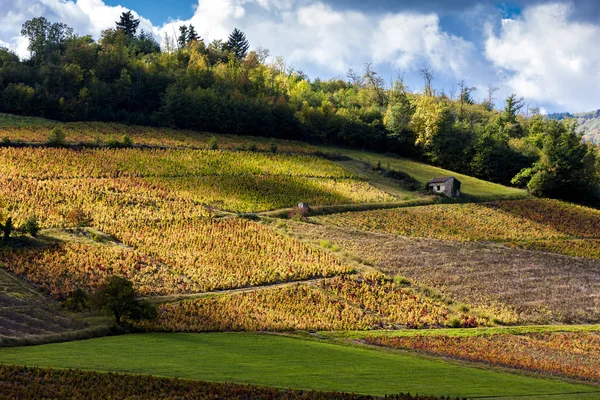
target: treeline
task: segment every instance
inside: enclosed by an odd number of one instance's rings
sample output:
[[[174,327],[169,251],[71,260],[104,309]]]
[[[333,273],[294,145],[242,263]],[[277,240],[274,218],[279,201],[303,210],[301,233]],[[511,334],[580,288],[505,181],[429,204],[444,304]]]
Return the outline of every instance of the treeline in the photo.
[[[423,93],[411,93],[400,78],[390,87],[368,64],[360,74],[350,70],[345,79],[309,80],[303,72],[287,67],[281,57],[269,63],[267,50],[249,51],[250,45],[243,32],[235,29],[226,41],[216,40],[207,44],[192,25],[180,27],[178,38],[166,38],[162,49],[150,34],[136,31],[139,23],[130,13],[124,13],[113,29],[105,30],[97,42],[89,36],[78,36],[65,24],[51,23],[40,16],[23,24],[22,34],[29,39],[30,58],[22,61],[8,49],[0,49],[0,112],[39,116],[65,121],[82,120],[114,121],[140,125],[166,126],[216,132],[273,137],[391,152],[423,160],[436,165],[496,182],[528,187],[533,194],[598,204],[599,161],[598,148],[582,142],[571,120],[553,121],[535,111],[523,115],[524,102],[512,94],[500,111],[495,108],[494,89],[490,88],[486,101],[477,104],[473,96],[475,89],[461,82],[453,94],[437,93],[433,86],[433,71],[422,70],[425,86]]]

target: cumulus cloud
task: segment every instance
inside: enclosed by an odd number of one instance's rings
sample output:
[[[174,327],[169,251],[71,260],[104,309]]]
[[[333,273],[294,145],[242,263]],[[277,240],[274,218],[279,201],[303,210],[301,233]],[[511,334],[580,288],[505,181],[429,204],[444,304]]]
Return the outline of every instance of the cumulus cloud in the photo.
[[[466,77],[472,61],[475,57],[475,46],[461,38],[442,31],[438,16],[434,14],[411,14],[388,15],[379,22],[373,38],[372,47],[372,53],[376,62],[391,62],[400,69],[410,69],[419,64],[432,66],[437,71],[455,76]]]
[[[150,21],[136,14],[142,21],[139,27],[160,37],[177,35],[179,24],[193,24],[201,36],[207,40],[225,39],[235,26],[245,31],[251,42],[270,49],[273,55],[281,55],[290,63],[313,72],[324,71],[330,74],[342,74],[350,67],[359,67],[366,62],[391,63],[404,70],[414,69],[424,64],[431,65],[442,73],[463,74],[473,48],[471,44],[442,30],[436,14],[401,13],[379,16],[357,11],[335,9],[321,1],[291,0],[199,0],[193,15],[189,20],[174,20],[159,26],[153,26]],[[80,34],[91,34],[97,38],[102,30],[113,27],[120,14],[128,9],[121,6],[108,6],[101,0],[21,0],[16,4],[7,4],[4,18],[0,19],[0,43],[8,44],[17,51],[19,55],[25,56],[27,43],[19,35],[21,25],[25,20],[41,15],[52,21],[66,22]]]
[[[504,74],[502,80],[509,88],[530,100],[552,104],[558,109],[573,111],[591,110],[600,106],[597,95],[600,88],[600,54],[596,50],[596,41],[600,34],[600,27],[586,22],[578,22],[571,19],[573,10],[572,5],[555,3],[531,7],[524,10],[519,18],[503,20],[499,32],[495,33],[489,28],[485,46],[486,57]]]

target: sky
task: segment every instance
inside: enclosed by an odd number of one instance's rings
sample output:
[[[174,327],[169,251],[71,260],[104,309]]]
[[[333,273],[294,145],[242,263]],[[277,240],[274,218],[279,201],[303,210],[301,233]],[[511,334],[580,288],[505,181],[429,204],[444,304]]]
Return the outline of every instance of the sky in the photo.
[[[173,36],[179,25],[192,23],[205,41],[225,39],[235,27],[245,31],[253,49],[260,47],[269,49],[272,57],[282,56],[288,66],[303,71],[312,79],[344,78],[349,68],[362,72],[367,62],[389,83],[400,75],[412,91],[421,91],[423,86],[419,71],[425,67],[433,69],[435,89],[451,94],[461,80],[476,89],[475,98],[484,99],[490,86],[499,88],[495,95],[499,107],[507,95],[514,93],[525,98],[528,105],[546,112],[579,112],[600,109],[600,52],[596,43],[600,35],[600,2],[593,0],[513,0],[509,1],[479,0],[394,0],[175,0],[163,1],[133,0],[0,0],[0,45],[14,50],[22,57],[28,56],[26,39],[20,36],[21,25],[29,19],[42,15],[52,22],[64,22],[80,34],[90,34],[97,39],[103,29],[112,28],[122,12],[130,10],[141,19],[140,28],[155,35],[160,42],[165,34]]]

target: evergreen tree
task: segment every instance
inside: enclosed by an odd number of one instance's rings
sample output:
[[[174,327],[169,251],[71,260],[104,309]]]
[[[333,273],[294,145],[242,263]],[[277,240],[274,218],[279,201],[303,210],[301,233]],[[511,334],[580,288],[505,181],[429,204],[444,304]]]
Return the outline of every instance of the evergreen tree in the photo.
[[[188,27],[184,25],[183,25],[179,27],[180,34],[177,40],[179,48],[181,48],[185,47],[188,42]]]
[[[123,12],[120,17],[120,20],[116,22],[116,28],[123,31],[126,35],[133,38],[135,35],[138,27],[140,23],[140,19],[135,19],[131,11]]]
[[[227,45],[228,50],[232,52],[237,60],[241,60],[245,58],[248,52],[249,47],[249,43],[244,33],[236,28],[229,36],[228,40]]]
[[[187,31],[187,43],[191,43],[189,42],[200,40],[200,37],[196,31],[194,26],[190,24]]]

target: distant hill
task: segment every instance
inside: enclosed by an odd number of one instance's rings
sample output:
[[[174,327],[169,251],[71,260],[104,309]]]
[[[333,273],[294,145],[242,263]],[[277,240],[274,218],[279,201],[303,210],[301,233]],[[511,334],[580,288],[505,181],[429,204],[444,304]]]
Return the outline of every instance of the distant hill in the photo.
[[[580,124],[578,130],[583,133],[585,139],[597,144],[600,144],[600,109],[595,111],[579,113],[555,113],[547,115],[551,118],[559,120],[567,118],[576,118]]]

